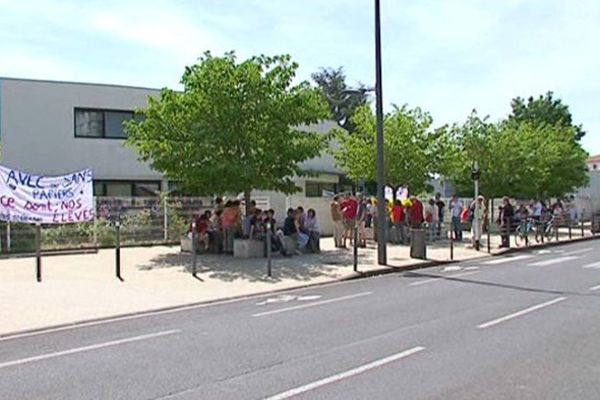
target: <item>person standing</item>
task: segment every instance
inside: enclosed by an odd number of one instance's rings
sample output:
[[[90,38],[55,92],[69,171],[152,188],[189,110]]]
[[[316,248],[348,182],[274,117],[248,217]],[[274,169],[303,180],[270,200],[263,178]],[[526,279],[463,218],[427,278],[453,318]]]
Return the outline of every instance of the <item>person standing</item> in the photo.
[[[452,230],[454,235],[454,239],[458,241],[462,241],[463,236],[462,235],[462,231],[461,216],[463,209],[463,205],[455,193],[452,197],[450,204]]]
[[[508,197],[503,197],[502,201],[502,205],[500,206],[499,221],[501,229],[501,248],[510,248],[510,242],[511,226],[513,221],[514,213],[514,209],[510,202]]]
[[[472,246],[477,250],[479,250],[485,217],[486,213],[484,197],[479,195],[476,200],[471,204],[472,220],[472,225],[471,229],[472,233]]]
[[[409,213],[410,228],[414,229],[421,229],[423,224],[424,218],[424,208],[423,204],[416,196],[412,195],[410,199],[411,201],[411,205]]]
[[[405,225],[405,212],[400,200],[396,200],[392,208],[392,222],[394,227],[395,233],[395,244],[405,244],[406,240]]]
[[[445,202],[441,199],[441,195],[438,191],[435,196],[435,203],[438,211],[437,230],[437,234],[438,240],[441,236],[442,225],[444,221]]]
[[[343,244],[343,240],[342,238],[344,229],[343,224],[342,215],[339,200],[339,196],[335,195],[333,200],[330,204],[330,210],[331,216],[333,223],[333,229],[334,243],[336,248],[340,248]]]
[[[351,239],[350,240],[352,244],[353,230],[355,226],[357,214],[358,214],[358,201],[349,194],[348,194],[340,205],[343,217],[344,230],[343,241],[342,247],[345,248],[347,239]]]

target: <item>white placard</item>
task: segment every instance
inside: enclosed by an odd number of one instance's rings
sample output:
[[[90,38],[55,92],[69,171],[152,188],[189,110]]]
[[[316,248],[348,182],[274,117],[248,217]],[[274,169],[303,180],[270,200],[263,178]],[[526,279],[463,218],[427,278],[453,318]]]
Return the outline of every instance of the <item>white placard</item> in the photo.
[[[59,176],[47,176],[35,175],[5,167],[0,165],[0,220],[25,223],[62,224],[84,222],[93,220],[95,216],[95,210],[93,198],[93,177],[92,170],[88,169]]]

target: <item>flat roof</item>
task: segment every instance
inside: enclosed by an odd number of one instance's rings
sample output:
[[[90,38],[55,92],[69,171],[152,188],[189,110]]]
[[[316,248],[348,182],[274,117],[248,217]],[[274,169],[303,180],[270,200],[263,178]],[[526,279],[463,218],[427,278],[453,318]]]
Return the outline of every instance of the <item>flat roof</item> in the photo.
[[[24,78],[6,77],[0,76],[0,81],[4,80],[9,81],[15,81],[26,82],[39,83],[62,84],[80,85],[93,86],[108,87],[119,88],[132,89],[147,90],[159,92],[162,89],[156,88],[129,85],[113,84],[100,83],[82,82],[68,81],[52,80],[38,79]]]

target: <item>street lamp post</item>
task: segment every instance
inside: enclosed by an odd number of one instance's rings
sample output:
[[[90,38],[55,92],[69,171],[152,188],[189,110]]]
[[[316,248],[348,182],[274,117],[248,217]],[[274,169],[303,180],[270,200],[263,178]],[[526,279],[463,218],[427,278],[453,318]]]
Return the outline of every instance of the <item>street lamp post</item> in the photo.
[[[380,0],[375,0],[375,54],[376,76],[376,87],[375,85],[376,99],[377,161],[377,229],[378,265],[387,265],[387,250],[386,246],[387,242],[386,233],[386,211],[384,191],[385,190],[384,155],[383,115],[382,80],[381,30],[380,21]]]

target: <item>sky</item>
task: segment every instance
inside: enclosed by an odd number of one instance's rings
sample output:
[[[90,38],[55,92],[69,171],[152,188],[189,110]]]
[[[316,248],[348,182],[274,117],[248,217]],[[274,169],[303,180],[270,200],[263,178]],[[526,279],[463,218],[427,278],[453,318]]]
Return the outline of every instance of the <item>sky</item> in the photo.
[[[299,63],[298,80],[309,80],[311,74],[323,67],[343,67],[350,84],[374,85],[374,33],[372,0],[124,0],[82,1],[0,0],[0,76],[9,77],[119,84],[158,88],[166,87],[177,88],[185,66],[193,64],[207,49],[217,56],[233,49],[241,59],[260,54],[289,54]],[[582,124],[587,133],[581,143],[590,154],[600,154],[600,55],[597,41],[600,37],[600,0],[381,0],[383,55],[383,97],[386,108],[392,104],[418,106],[432,114],[435,126],[464,121],[473,109],[493,120],[504,118],[509,112],[511,98],[535,96],[551,91],[570,107],[575,123]]]

